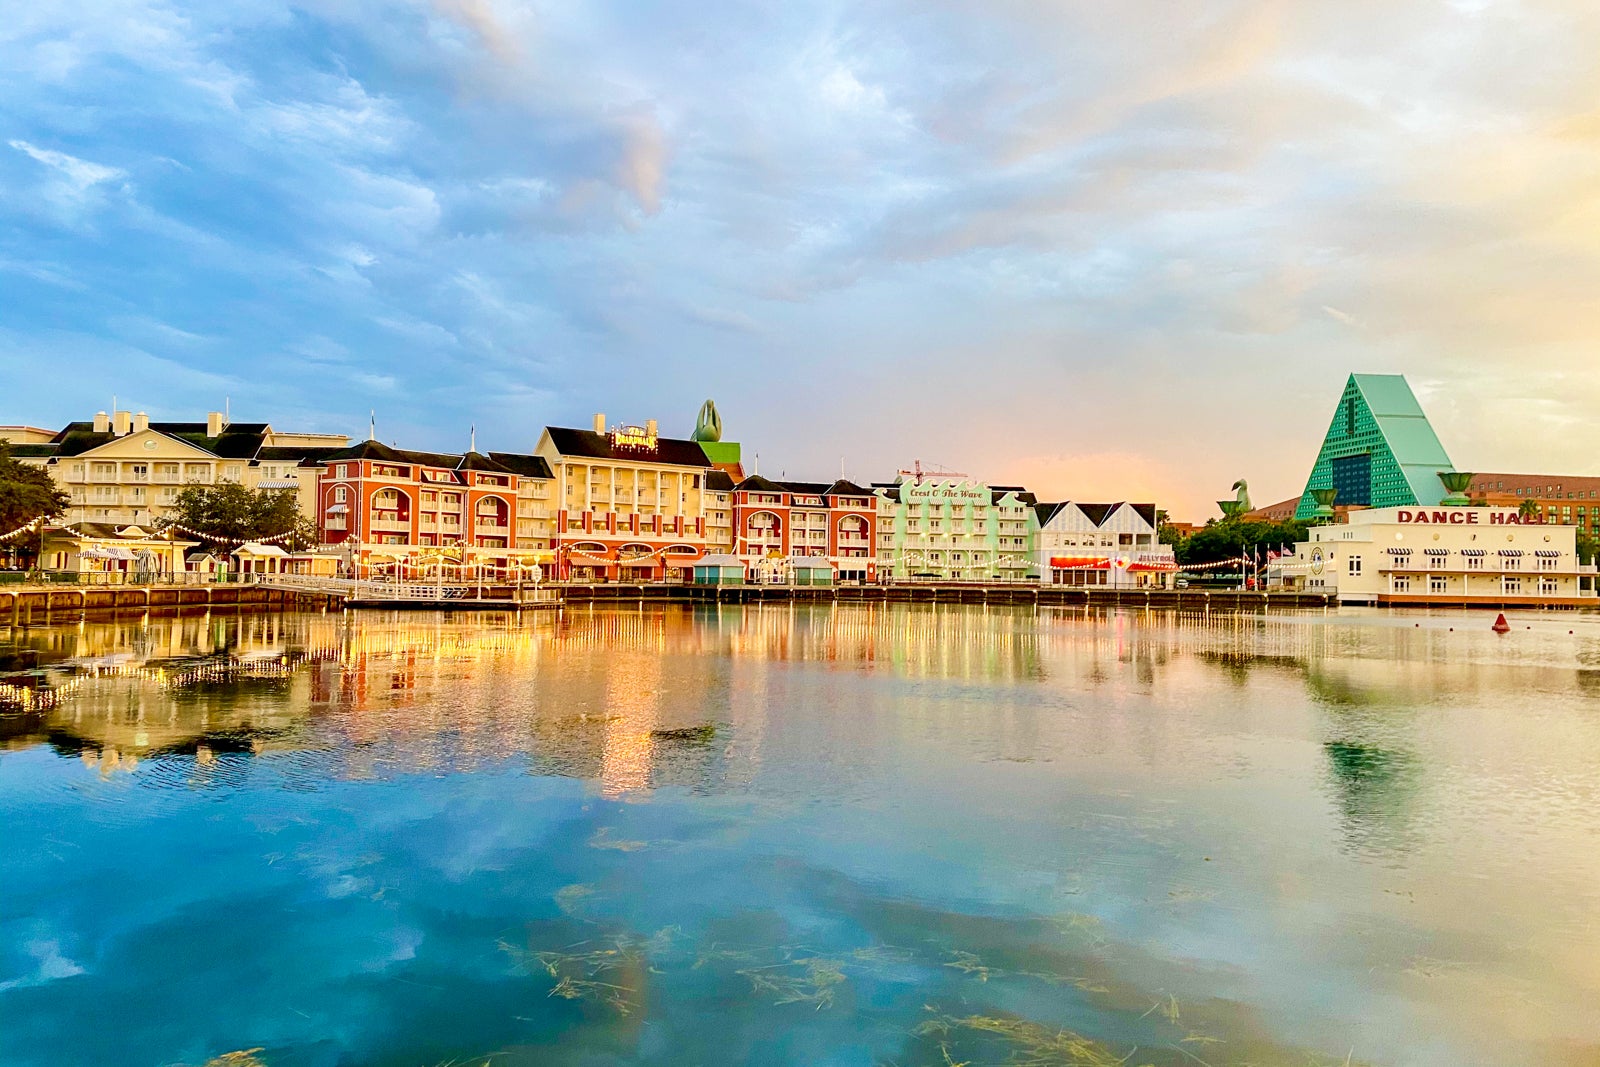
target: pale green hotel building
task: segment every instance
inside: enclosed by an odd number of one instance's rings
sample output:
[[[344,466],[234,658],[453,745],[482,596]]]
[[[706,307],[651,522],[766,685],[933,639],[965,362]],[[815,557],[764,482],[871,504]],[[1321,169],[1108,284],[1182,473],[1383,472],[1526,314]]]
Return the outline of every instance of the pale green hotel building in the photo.
[[[1018,486],[994,486],[960,475],[902,472],[894,483],[875,483],[878,574],[900,579],[1038,581],[1039,567],[1033,550],[1038,530],[1035,495]]]

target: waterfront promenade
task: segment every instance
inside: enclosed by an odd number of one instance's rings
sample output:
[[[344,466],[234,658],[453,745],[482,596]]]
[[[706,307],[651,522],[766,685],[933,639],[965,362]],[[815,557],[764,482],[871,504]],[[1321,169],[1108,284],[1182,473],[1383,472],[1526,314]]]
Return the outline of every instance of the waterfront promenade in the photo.
[[[177,609],[306,610],[378,609],[449,610],[522,610],[559,608],[563,605],[644,602],[861,602],[1026,604],[1064,606],[1116,606],[1186,610],[1258,611],[1332,607],[1335,599],[1324,594],[1284,591],[1122,589],[1006,583],[906,583],[826,586],[765,584],[717,585],[606,583],[595,584],[393,583],[266,574],[251,582],[195,585],[60,586],[32,585],[0,589],[0,620],[16,623],[75,614],[98,614]]]

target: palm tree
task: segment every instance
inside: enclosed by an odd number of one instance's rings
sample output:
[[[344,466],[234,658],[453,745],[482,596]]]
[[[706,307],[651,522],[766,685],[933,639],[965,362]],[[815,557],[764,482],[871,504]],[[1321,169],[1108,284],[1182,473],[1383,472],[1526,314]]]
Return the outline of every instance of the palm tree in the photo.
[[[1541,508],[1537,501],[1528,497],[1522,501],[1518,509],[1519,517],[1523,519],[1528,519],[1538,517],[1541,513]]]

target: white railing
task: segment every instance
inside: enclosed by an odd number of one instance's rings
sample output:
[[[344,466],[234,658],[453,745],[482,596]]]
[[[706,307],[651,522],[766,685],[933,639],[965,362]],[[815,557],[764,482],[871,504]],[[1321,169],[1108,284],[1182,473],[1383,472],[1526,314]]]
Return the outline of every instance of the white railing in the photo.
[[[407,581],[394,581],[377,578],[360,579],[284,574],[259,574],[250,576],[259,584],[286,589],[310,592],[345,595],[351,599],[420,601],[465,600],[477,599],[482,587],[516,585],[503,581],[487,579],[482,583]],[[553,587],[517,586],[516,599],[521,603],[544,603],[558,601],[559,594]]]

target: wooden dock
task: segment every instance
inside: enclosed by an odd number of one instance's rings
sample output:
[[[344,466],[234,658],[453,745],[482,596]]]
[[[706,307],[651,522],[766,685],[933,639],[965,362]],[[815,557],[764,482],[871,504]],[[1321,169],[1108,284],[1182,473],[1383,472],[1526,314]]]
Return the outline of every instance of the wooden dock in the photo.
[[[0,624],[23,625],[63,616],[161,611],[259,610],[337,610],[345,605],[342,597],[314,591],[276,588],[252,583],[209,583],[192,585],[75,586],[27,586],[0,590]]]

